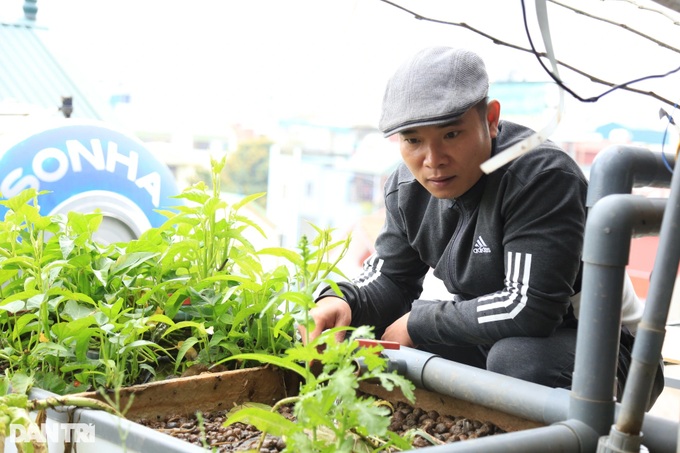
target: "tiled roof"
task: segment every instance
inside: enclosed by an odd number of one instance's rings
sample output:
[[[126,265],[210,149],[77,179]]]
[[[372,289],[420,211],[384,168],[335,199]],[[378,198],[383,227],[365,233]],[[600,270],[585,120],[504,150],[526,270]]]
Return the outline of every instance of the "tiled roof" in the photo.
[[[99,120],[105,120],[108,115],[108,104],[99,105],[81,89],[58,62],[43,40],[48,31],[38,27],[28,21],[16,23],[0,23],[0,105],[10,103],[57,111],[62,106],[62,97],[73,97],[73,110],[72,117]]]

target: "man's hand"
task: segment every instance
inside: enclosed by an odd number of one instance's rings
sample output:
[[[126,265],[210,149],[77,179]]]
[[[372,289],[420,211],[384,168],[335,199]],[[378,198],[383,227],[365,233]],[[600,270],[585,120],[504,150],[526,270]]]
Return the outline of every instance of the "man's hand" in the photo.
[[[406,347],[414,347],[413,341],[408,333],[407,326],[409,315],[411,313],[407,313],[388,326],[380,339],[388,341],[394,341]]]
[[[300,333],[304,344],[316,338],[324,331],[331,328],[348,326],[351,321],[351,309],[348,303],[342,299],[337,297],[329,296],[319,300],[314,308],[311,309],[309,313],[315,323],[315,327],[313,331],[309,333],[309,337],[307,338],[305,326],[299,325],[298,330]],[[346,332],[344,330],[336,334],[336,339],[339,343],[344,339]]]

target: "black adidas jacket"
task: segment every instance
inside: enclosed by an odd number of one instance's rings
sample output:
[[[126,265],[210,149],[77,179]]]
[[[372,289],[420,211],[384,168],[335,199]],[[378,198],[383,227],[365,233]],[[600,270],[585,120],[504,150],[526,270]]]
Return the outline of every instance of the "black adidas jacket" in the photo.
[[[385,187],[386,222],[376,242],[376,253],[365,262],[363,273],[350,283],[340,283],[344,297],[352,308],[352,326],[374,325],[378,339],[386,327],[410,310],[408,332],[415,344],[437,344],[458,345],[491,344],[502,338],[514,336],[547,336],[560,327],[575,325],[569,297],[580,290],[580,269],[586,213],[585,205],[587,182],[575,161],[556,145],[547,142],[481,179],[467,193],[455,200],[441,200],[433,197],[417,181],[403,163],[389,178]],[[497,154],[531,134],[531,129],[502,120],[492,153]],[[417,301],[421,293],[423,280],[430,267],[452,295],[451,301]],[[329,289],[323,295],[334,294]]]

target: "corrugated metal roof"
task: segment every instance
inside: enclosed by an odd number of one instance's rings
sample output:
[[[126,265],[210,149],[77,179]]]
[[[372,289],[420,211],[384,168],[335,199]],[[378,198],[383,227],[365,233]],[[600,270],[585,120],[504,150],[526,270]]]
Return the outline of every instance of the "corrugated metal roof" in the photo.
[[[73,97],[73,118],[83,118],[99,120],[106,120],[110,113],[108,104],[95,102],[92,96],[88,97],[58,62],[54,55],[48,48],[41,37],[48,32],[27,21],[20,23],[0,23],[0,102],[14,102],[50,110],[58,111],[62,103],[62,97]]]

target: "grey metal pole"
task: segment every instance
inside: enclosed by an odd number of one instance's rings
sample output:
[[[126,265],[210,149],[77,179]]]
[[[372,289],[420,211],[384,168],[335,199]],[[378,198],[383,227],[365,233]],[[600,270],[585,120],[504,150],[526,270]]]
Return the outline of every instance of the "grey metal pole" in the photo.
[[[659,231],[666,200],[648,198],[635,195],[613,194],[600,199],[590,210],[585,231],[583,255],[584,264],[576,348],[576,355],[569,413],[569,417],[582,421],[602,435],[606,434],[614,421],[616,375],[621,323],[622,299],[625,271],[630,251],[630,241],[633,236],[648,235]]]

